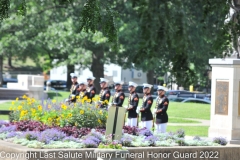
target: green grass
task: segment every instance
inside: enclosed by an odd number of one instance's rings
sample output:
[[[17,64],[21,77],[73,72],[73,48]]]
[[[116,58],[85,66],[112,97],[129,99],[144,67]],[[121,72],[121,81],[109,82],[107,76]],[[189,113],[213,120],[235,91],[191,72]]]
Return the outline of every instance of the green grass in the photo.
[[[63,101],[69,97],[70,93],[71,92],[63,91],[49,91],[51,92],[47,92],[48,96],[50,99],[54,99],[58,101]]]
[[[9,120],[9,116],[5,115],[0,115],[0,120]]]
[[[208,135],[208,128],[210,127],[206,126],[167,126],[167,132],[174,132],[180,129],[183,129],[185,131],[185,135],[190,136],[198,136],[207,137]]]
[[[169,117],[169,121],[167,122],[172,123],[201,123],[198,121],[185,119],[173,117]]]
[[[11,108],[12,102],[10,100],[9,102],[1,103],[0,106],[0,110],[9,110],[10,106]]]
[[[206,104],[188,103],[170,102],[169,105],[167,114],[172,117],[187,118],[194,118],[199,119],[210,120],[210,104]]]

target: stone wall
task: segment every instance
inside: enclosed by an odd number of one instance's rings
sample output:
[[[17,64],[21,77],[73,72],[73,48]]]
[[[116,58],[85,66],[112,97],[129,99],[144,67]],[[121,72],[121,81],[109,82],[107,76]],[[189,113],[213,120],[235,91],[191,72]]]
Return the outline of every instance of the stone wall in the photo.
[[[239,160],[240,154],[240,146],[220,146],[216,147],[210,146],[203,147],[203,146],[199,147],[193,146],[180,146],[178,147],[128,147],[129,153],[127,154],[120,155],[117,153],[115,154],[121,159],[125,158],[128,160],[176,160],[181,160],[185,159],[192,160],[192,159],[197,160],[211,159],[224,160]],[[33,149],[22,146],[4,141],[0,141],[0,159],[8,160],[12,159],[25,160],[29,159],[30,160],[35,160],[39,159],[44,160],[75,160],[79,159],[84,160],[97,160],[96,156],[94,153],[95,148],[73,149]],[[101,155],[104,160],[104,157],[107,159],[111,159],[110,155]],[[116,155],[111,155],[113,157]]]

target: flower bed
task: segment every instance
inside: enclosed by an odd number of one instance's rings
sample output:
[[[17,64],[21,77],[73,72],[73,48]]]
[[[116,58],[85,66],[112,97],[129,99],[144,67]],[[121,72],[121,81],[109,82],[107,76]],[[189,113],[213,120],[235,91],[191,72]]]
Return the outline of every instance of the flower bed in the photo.
[[[168,133],[163,133],[155,134],[145,128],[141,129],[134,127],[124,126],[123,129],[124,133],[121,141],[112,141],[110,136],[105,136],[105,129],[101,128],[92,129],[88,128],[65,127],[60,127],[48,126],[43,124],[39,122],[31,121],[21,121],[12,123],[0,122],[0,138],[6,141],[15,143],[32,148],[101,148],[122,149],[122,147],[131,147],[164,146],[217,146],[226,144],[226,140],[219,138],[214,141],[204,140],[197,137],[191,140],[184,140],[184,131],[180,130],[175,133],[170,132]],[[36,128],[33,126],[38,126]]]
[[[82,99],[78,98],[76,103],[70,105],[63,103],[57,103],[56,101],[52,100],[43,101],[40,103],[33,99],[23,95],[24,102],[19,102],[17,98],[16,101],[12,102],[12,108],[13,112],[11,116],[12,122],[8,123],[3,121],[0,122],[0,138],[6,141],[15,143],[32,148],[93,148],[116,149],[124,149],[124,147],[146,147],[150,146],[154,147],[161,146],[213,146],[226,145],[226,140],[219,137],[211,141],[195,137],[191,140],[184,139],[185,135],[184,130],[179,130],[175,133],[170,132],[168,133],[154,133],[145,128],[141,129],[134,127],[124,126],[122,139],[119,141],[112,141],[111,135],[105,136],[105,127],[107,116],[107,111],[103,109],[99,109],[95,101],[91,104],[89,103],[90,101],[85,98]]]
[[[13,111],[10,117],[12,121],[31,120],[42,122],[43,124],[51,126],[58,126],[62,127],[67,126],[86,127],[92,128],[97,127],[105,127],[106,122],[107,118],[107,111],[103,109],[99,109],[95,98],[91,104],[89,99],[77,97],[77,103],[72,104],[70,105],[64,102],[59,103],[54,100],[50,100],[38,102],[34,98],[30,98],[26,96],[23,96],[24,101],[20,102],[19,103],[18,98],[12,102],[11,110]]]

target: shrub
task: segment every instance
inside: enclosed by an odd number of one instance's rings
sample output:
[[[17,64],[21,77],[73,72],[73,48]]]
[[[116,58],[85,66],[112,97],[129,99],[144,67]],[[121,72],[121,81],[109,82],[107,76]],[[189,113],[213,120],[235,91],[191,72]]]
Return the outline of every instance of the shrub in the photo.
[[[213,142],[221,145],[226,145],[227,143],[227,142],[226,138],[220,137],[215,137],[213,140]]]

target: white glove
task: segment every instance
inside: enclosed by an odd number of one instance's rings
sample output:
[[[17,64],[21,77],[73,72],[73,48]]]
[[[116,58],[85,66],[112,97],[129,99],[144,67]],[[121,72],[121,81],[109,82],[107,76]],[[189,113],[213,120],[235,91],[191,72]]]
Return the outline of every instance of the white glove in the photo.
[[[70,95],[71,99],[73,99],[77,96],[73,94],[72,94]]]
[[[140,111],[140,107],[137,107],[136,112],[138,115]]]
[[[154,114],[156,114],[157,109],[155,108],[153,111]]]

